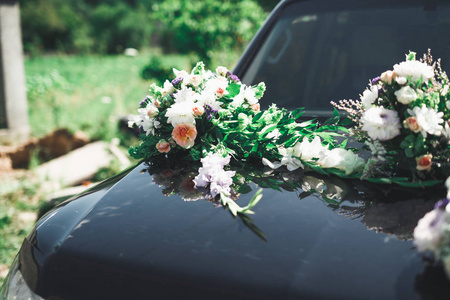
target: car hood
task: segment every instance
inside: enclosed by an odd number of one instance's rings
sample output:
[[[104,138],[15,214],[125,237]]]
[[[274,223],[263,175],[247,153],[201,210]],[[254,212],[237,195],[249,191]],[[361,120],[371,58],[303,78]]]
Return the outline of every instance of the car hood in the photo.
[[[348,299],[421,299],[421,295],[441,296],[446,291],[435,289],[437,278],[442,281],[441,287],[448,288],[449,284],[441,268],[427,264],[418,253],[410,239],[417,220],[432,208],[434,201],[420,196],[405,201],[384,197],[380,188],[360,194],[356,185],[340,179],[320,178],[299,172],[291,179],[280,173],[260,181],[257,173],[253,181],[264,187],[262,200],[254,209],[253,219],[233,216],[219,204],[201,199],[189,183],[193,173],[189,171],[163,170],[152,171],[146,163],[140,163],[117,176],[62,204],[46,214],[25,241],[20,252],[21,271],[30,288],[43,297],[53,299],[92,299],[173,298],[186,297],[207,298]],[[239,197],[237,202],[244,206],[252,196],[253,191]],[[373,192],[379,201],[363,199]],[[257,186],[250,182],[249,187],[256,191]],[[344,193],[349,200],[339,200]]]

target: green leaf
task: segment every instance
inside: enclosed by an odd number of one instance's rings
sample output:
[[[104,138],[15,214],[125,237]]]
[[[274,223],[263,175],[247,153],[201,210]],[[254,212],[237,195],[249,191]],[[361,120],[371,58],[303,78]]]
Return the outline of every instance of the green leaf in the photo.
[[[413,147],[413,145],[415,141],[415,136],[413,134],[409,134],[411,135],[406,136],[404,140],[400,143],[400,147],[404,149],[407,148]]]
[[[204,68],[205,66],[203,62],[198,62],[194,68],[193,67],[192,73],[195,75],[202,75],[204,72]]]
[[[251,187],[248,185],[237,185],[239,186],[235,189],[236,191],[237,192],[241,194],[246,194],[252,191]]]
[[[309,126],[315,122],[313,120],[309,120],[298,124],[299,127],[305,127]]]
[[[341,121],[341,125],[344,126],[353,126],[354,124],[354,123],[351,119],[347,118],[343,118]]]
[[[301,114],[302,116],[304,112],[304,108],[302,107],[300,108],[298,108],[291,113],[293,119],[295,120],[301,117]]]
[[[252,118],[252,123],[257,123],[263,115],[265,113],[262,111],[258,113]]]
[[[414,152],[412,148],[407,148],[404,150],[406,157],[411,158],[415,157]]]
[[[228,96],[228,98],[233,98],[239,94],[240,93],[241,85],[240,85],[233,83],[229,85],[228,86],[226,89],[229,93]]]
[[[335,107],[333,114],[331,118],[327,119],[324,123],[325,125],[330,124],[336,124],[338,123],[340,119],[338,110]]]
[[[426,149],[425,142],[426,141],[421,134],[419,134],[415,142],[414,148],[416,155],[424,154],[426,153]]]
[[[406,60],[411,61],[417,60],[416,59],[416,52],[410,51],[409,50],[409,54],[406,55]]]
[[[199,161],[201,158],[201,153],[200,151],[195,149],[196,148],[191,148],[189,152],[190,154],[190,155],[194,161]]]
[[[376,183],[391,184],[392,182],[392,180],[388,178],[367,178],[365,179],[369,182]]]

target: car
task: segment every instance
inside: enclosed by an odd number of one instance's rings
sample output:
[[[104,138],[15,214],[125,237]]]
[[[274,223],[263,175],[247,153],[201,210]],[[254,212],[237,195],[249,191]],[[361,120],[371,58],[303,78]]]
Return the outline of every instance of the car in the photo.
[[[192,180],[198,169],[188,163],[171,159],[150,159],[141,162],[113,177],[55,207],[42,217],[24,241],[0,294],[1,299],[198,299],[450,299],[450,284],[442,267],[416,251],[411,239],[413,230],[420,218],[431,209],[442,194],[440,189],[413,190],[389,185],[378,185],[302,171],[288,172],[248,165],[238,170],[240,188],[236,191],[237,203],[247,203],[257,189],[263,187],[264,198],[253,208],[254,216],[229,214],[218,202],[201,200],[202,194],[193,188]],[[450,3],[435,1],[354,1],[301,1],[285,0],[276,7],[248,47],[234,70],[244,83],[251,84],[264,81],[268,89],[260,104],[265,108],[271,103],[290,109],[305,105],[307,118],[323,118],[332,115],[330,100],[357,98],[369,80],[404,58],[409,49],[424,54],[430,47],[434,55],[448,61],[450,40],[444,38],[450,27]]]

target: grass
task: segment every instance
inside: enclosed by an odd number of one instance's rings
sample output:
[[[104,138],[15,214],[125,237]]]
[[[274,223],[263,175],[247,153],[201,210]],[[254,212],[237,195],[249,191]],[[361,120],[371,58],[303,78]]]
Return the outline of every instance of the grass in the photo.
[[[139,101],[144,98],[152,81],[142,79],[140,75],[143,67],[149,63],[151,57],[157,56],[164,66],[190,70],[196,61],[195,57],[184,55],[160,55],[157,51],[153,50],[134,57],[127,57],[122,55],[112,56],[45,56],[25,59],[25,65],[28,95],[29,115],[29,121],[33,136],[40,137],[57,128],[66,128],[73,132],[80,130],[85,132],[93,139],[109,140],[117,135],[117,120],[121,117],[136,113]],[[224,54],[218,53],[214,58],[213,65],[234,65],[238,58],[239,53]]]
[[[43,194],[41,191],[39,182],[34,178],[24,174],[17,177],[12,177],[2,176],[0,182],[0,266],[9,266],[13,260],[24,239],[33,226],[36,220],[37,212],[43,200]],[[4,278],[0,274],[0,287]]]
[[[73,132],[79,130],[85,131],[93,139],[99,139],[108,140],[117,135],[117,122],[118,118],[135,113],[139,102],[145,95],[151,82],[140,78],[141,69],[149,60],[150,54],[135,57],[117,56],[49,56],[27,59],[25,63],[29,105],[29,121],[33,136],[40,137],[57,128],[66,128]],[[174,55],[163,57],[165,63],[171,63],[182,67],[190,63],[185,56]]]

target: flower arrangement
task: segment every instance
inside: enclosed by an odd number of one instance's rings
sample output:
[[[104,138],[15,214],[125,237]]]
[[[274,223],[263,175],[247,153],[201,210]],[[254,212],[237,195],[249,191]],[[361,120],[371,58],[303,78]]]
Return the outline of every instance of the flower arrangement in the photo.
[[[258,100],[262,97],[265,90],[264,82],[252,87],[242,84],[237,76],[224,67],[218,67],[215,72],[205,71],[203,63],[199,62],[190,73],[173,69],[176,77],[172,82],[167,80],[161,88],[153,84],[150,88],[150,93],[139,105],[138,114],[129,121],[130,127],[138,127],[141,131],[141,144],[130,149],[131,156],[145,159],[161,156],[175,157],[184,160],[197,161],[202,160],[203,164],[195,181],[197,188],[209,188],[211,198],[220,197],[223,205],[229,207],[232,213],[251,213],[250,209],[259,199],[259,194],[255,195],[249,205],[243,208],[237,207],[231,199],[230,186],[234,172],[224,170],[229,167],[230,160],[241,164],[262,162],[274,169],[284,166],[291,171],[300,168],[310,167],[319,170],[326,169],[331,173],[336,172],[345,176],[362,170],[365,161],[349,150],[343,149],[334,139],[338,131],[348,130],[339,124],[338,112],[323,127],[314,121],[296,122],[303,113],[302,107],[290,113],[273,105],[265,111],[260,111]]]
[[[219,122],[231,121],[237,124],[248,116],[252,116],[260,110],[258,100],[262,97],[265,90],[264,83],[251,87],[241,84],[239,78],[224,67],[218,67],[215,73],[204,70],[204,64],[200,61],[190,73],[173,69],[176,77],[173,81],[166,80],[163,86],[159,87],[154,84],[150,86],[150,95],[140,102],[138,111],[139,115],[134,116],[129,122],[130,127],[137,126],[141,131],[142,144],[135,148],[130,149],[130,154],[136,158],[147,158],[163,154],[190,154],[191,160],[198,160],[203,157],[202,152],[215,152],[213,148],[224,142],[217,126]]]
[[[440,182],[450,175],[450,99],[449,88],[450,84],[446,73],[441,69],[440,61],[434,62],[430,54],[425,55],[422,60],[417,61],[414,52],[410,52],[405,61],[393,66],[393,70],[386,71],[372,80],[369,86],[362,94],[360,101],[342,100],[338,104],[331,102],[335,106],[348,112],[349,116],[355,123],[352,134],[358,141],[365,143],[370,152],[371,157],[365,167],[362,178],[377,177],[404,177],[413,182],[420,182],[436,180]]]

